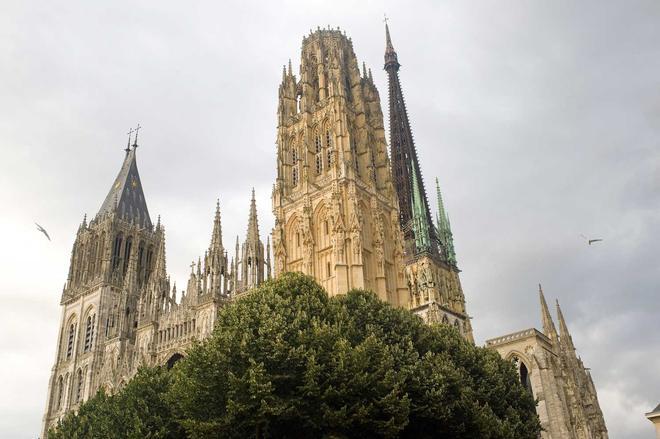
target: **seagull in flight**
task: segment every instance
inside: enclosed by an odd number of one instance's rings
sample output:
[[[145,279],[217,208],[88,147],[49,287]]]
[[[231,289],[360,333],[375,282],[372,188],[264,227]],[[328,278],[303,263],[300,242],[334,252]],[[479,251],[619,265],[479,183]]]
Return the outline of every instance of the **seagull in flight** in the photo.
[[[42,226],[35,222],[36,226],[37,226],[37,230],[41,232],[46,236],[49,241],[51,241],[51,239],[49,235],[45,229]]]
[[[601,238],[590,239],[583,235],[580,235],[581,237],[587,241],[590,246],[595,243],[603,241],[603,239]]]

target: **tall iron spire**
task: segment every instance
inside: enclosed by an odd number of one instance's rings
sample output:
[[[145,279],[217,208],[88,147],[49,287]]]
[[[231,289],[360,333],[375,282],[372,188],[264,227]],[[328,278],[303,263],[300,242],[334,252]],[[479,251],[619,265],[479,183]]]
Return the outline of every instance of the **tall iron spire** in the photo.
[[[386,44],[384,69],[388,72],[389,94],[390,140],[392,171],[394,183],[398,194],[400,214],[400,223],[403,230],[406,243],[406,249],[414,254],[408,256],[425,253],[436,257],[440,257],[435,227],[430,212],[413,137],[398,74],[400,65],[392,43],[389,28],[386,22]]]

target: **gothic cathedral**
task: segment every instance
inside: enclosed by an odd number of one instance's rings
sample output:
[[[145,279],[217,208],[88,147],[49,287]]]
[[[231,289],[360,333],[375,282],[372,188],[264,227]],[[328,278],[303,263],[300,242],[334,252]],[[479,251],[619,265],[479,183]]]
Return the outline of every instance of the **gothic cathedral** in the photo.
[[[299,76],[293,74],[291,62],[282,69],[277,116],[277,175],[271,198],[275,223],[272,232],[273,263],[271,267],[271,236],[261,241],[254,190],[250,201],[245,241],[237,241],[232,258],[223,243],[220,204],[216,204],[209,247],[190,267],[189,283],[178,293],[166,270],[165,229],[159,220],[152,224],[136,163],[137,137],[126,146],[123,164],[96,216],[88,223],[85,217],[75,237],[68,276],[61,298],[62,313],[55,360],[50,379],[42,438],[69,410],[75,410],[102,387],[112,393],[130,379],[141,365],[172,366],[193,342],[211,334],[219,308],[274,276],[296,270],[312,276],[333,296],[355,288],[371,290],[389,304],[411,310],[427,322],[451,325],[473,343],[472,327],[460,281],[452,232],[436,178],[437,216],[433,221],[399,77],[399,62],[386,24],[385,68],[389,85],[389,152],[380,99],[370,68],[360,67],[350,39],[341,30],[319,29],[303,38]],[[540,401],[537,409],[548,438],[607,438],[592,379],[576,356],[567,329],[560,337],[548,323],[544,307],[544,334],[534,329],[488,341],[487,346],[515,362],[522,381]]]

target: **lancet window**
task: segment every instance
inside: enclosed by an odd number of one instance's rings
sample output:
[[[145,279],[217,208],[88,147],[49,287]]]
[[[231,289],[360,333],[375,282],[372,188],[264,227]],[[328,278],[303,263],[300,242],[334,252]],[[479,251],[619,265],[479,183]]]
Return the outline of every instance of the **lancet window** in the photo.
[[[66,360],[67,359],[68,359],[72,356],[73,352],[75,335],[75,322],[74,322],[70,324],[69,329],[67,340]]]
[[[320,175],[323,171],[323,147],[321,137],[317,132],[315,135],[315,155],[316,173]]]
[[[94,336],[95,322],[95,314],[92,314],[87,317],[86,324],[85,336],[84,345],[84,352],[91,350],[92,345]]]

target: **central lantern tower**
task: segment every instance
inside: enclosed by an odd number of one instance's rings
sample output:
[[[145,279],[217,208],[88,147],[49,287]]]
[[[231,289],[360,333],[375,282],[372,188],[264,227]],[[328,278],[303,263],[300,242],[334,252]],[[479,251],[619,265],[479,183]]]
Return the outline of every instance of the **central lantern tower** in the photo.
[[[339,30],[319,29],[303,39],[299,80],[292,72],[291,64],[283,69],[279,95],[277,143],[277,177],[272,196],[275,221],[273,240],[276,275],[289,271],[299,271],[314,277],[324,286],[330,295],[342,294],[353,288],[364,288],[374,291],[382,300],[407,308],[409,297],[405,276],[403,253],[403,237],[400,230],[397,197],[391,178],[380,99],[371,74],[364,65],[361,74],[351,40]]]

